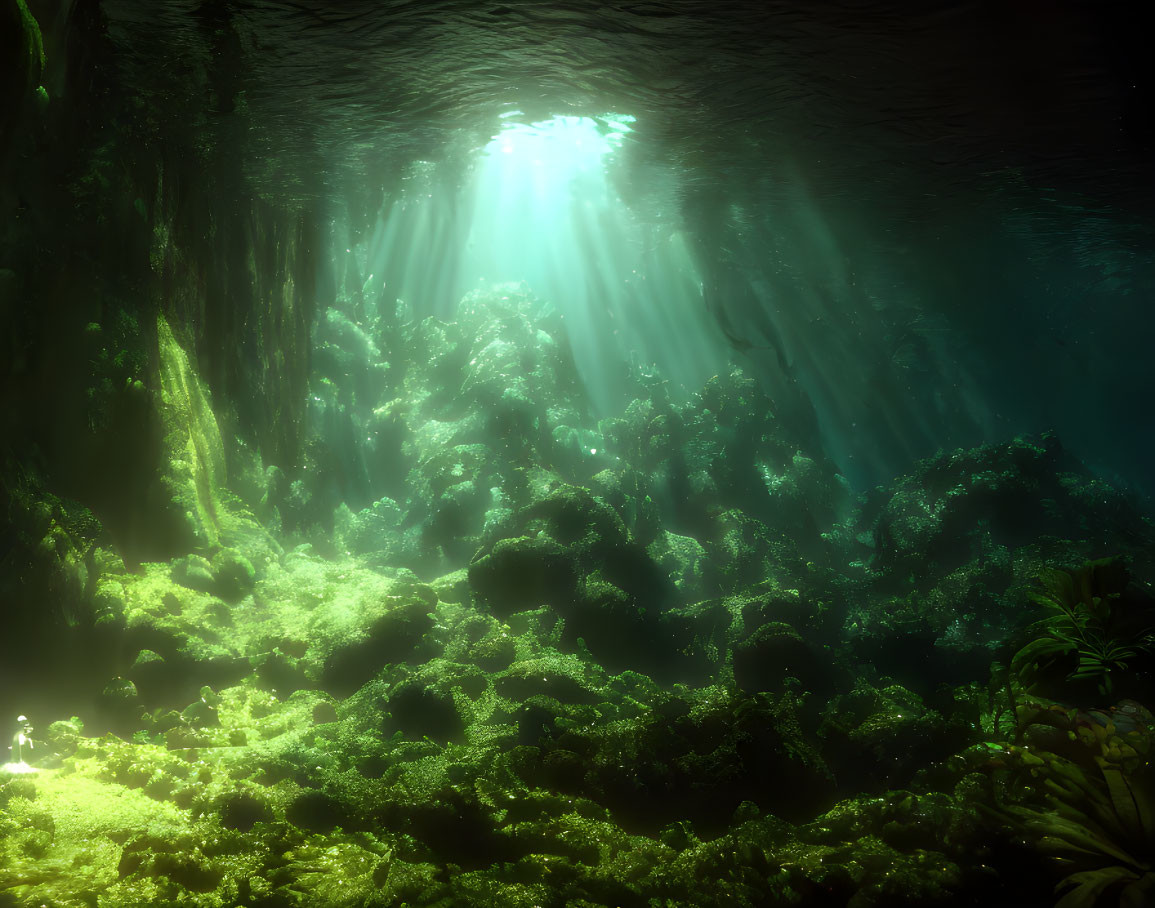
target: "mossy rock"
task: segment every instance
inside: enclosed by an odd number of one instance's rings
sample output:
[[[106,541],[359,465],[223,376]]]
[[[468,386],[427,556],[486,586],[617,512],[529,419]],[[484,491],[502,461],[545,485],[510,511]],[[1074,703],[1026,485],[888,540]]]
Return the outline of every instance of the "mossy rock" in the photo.
[[[498,617],[504,617],[516,612],[548,604],[554,605],[572,601],[576,587],[577,570],[573,557],[565,547],[547,536],[522,537],[497,541],[490,553],[482,556],[470,564],[468,572],[470,585],[478,598],[487,604],[491,613]]]
[[[224,446],[206,389],[165,318],[161,314],[156,322],[159,359],[160,410],[164,428],[165,445],[169,462],[162,481],[176,508],[184,513],[193,542],[203,546],[215,545],[219,539],[222,517],[219,494],[225,483],[226,475]]]
[[[452,697],[446,693],[434,690],[416,682],[408,682],[400,685],[391,693],[388,703],[390,714],[386,730],[390,732],[400,732],[410,740],[426,739],[440,743],[459,742],[464,739],[464,723]]]
[[[741,689],[750,693],[781,690],[788,675],[800,680],[807,689],[820,682],[826,669],[822,657],[790,625],[783,622],[769,622],[759,627],[744,640],[734,647],[733,658],[735,680]]]
[[[42,37],[38,23],[29,10],[24,0],[0,0],[0,110],[16,110],[22,101],[33,95],[40,84],[46,63]]]
[[[212,565],[206,558],[193,554],[176,560],[172,564],[170,568],[170,578],[176,583],[189,589],[201,592],[213,592],[216,584]]]
[[[242,554],[230,549],[222,549],[212,558],[213,578],[213,592],[227,602],[234,603],[242,599],[253,590],[256,582],[256,572],[251,562]]]

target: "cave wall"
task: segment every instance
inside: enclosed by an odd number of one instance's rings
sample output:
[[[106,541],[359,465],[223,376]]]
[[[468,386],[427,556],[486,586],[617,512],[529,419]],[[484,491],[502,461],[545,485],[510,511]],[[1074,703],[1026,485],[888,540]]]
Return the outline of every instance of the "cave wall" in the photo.
[[[55,703],[79,703],[92,694],[84,679],[110,671],[117,611],[98,594],[100,573],[197,551],[207,555],[239,534],[261,532],[249,513],[262,491],[263,468],[295,466],[303,430],[309,329],[320,252],[328,248],[321,223],[312,211],[273,204],[251,191],[240,172],[237,117],[221,100],[228,85],[203,73],[186,73],[189,90],[179,110],[159,108],[121,75],[100,2],[0,0],[0,628],[0,711],[33,713]]]
[[[2,1],[0,9],[4,37],[19,36],[18,53],[1,52],[0,161],[0,393],[5,487],[32,480],[91,509],[105,527],[109,544],[130,561],[171,556],[198,544],[160,478],[170,457],[161,423],[157,316],[162,314],[206,383],[225,444],[227,467],[242,487],[266,464],[290,468],[296,463],[304,414],[308,341],[318,256],[327,246],[318,217],[306,208],[289,209],[262,199],[249,189],[239,166],[244,129],[238,74],[221,65],[183,74],[189,90],[167,110],[122,76],[99,3]],[[205,22],[206,42],[225,53],[229,40],[228,17]]]

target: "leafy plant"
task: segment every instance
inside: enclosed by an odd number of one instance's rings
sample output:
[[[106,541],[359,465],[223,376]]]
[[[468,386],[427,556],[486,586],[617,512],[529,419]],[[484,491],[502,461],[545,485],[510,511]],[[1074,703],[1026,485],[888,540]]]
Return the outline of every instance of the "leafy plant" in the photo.
[[[1138,704],[1129,701],[1117,713],[1069,711],[1067,735],[1074,747],[1070,759],[1049,751],[1015,746],[1005,751],[1021,781],[1042,805],[1004,804],[997,813],[1046,856],[1063,874],[1054,891],[1063,894],[1054,908],[1093,908],[1109,896],[1119,908],[1142,908],[1155,902],[1155,766],[1152,762],[1155,724],[1150,713]]]
[[[1093,681],[1099,694],[1110,695],[1115,688],[1115,680],[1137,656],[1152,649],[1155,639],[1149,619],[1150,609],[1138,605],[1133,597],[1128,597],[1129,574],[1121,559],[1113,558],[1089,562],[1074,571],[1053,570],[1040,578],[1041,589],[1028,594],[1032,600],[1050,613],[1032,626],[1036,637],[1019,650],[1013,658],[1011,668],[1029,692],[1052,675],[1058,664],[1071,665],[1064,676],[1070,682]]]

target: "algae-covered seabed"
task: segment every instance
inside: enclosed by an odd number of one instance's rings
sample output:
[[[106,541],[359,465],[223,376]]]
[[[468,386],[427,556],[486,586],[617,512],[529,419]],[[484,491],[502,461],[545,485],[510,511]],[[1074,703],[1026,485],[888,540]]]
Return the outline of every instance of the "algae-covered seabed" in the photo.
[[[338,278],[323,196],[347,184],[313,153],[367,162],[366,103],[334,103],[328,80],[411,105],[409,130],[424,137],[477,62],[464,102],[497,105],[509,79],[492,61],[559,64],[552,40],[574,23],[545,16],[548,42],[518,25],[512,7],[473,11],[484,54],[460,51],[469,17],[429,15],[424,26],[454,47],[390,71],[370,15],[332,16],[358,40],[318,40],[310,4],[121,4],[65,3],[39,25],[24,0],[0,1],[0,515],[0,689],[12,762],[0,767],[0,908],[154,906],[639,906],[1139,908],[1155,903],[1152,648],[1155,529],[1129,495],[1097,478],[1051,434],[941,453],[857,497],[823,453],[805,396],[770,400],[755,377],[733,364],[683,400],[657,369],[630,367],[600,381],[630,403],[604,419],[592,417],[564,318],[522,284],[468,294],[449,321],[414,318],[403,304],[365,298],[356,248]],[[1002,244],[1021,227],[1032,174],[973,142],[991,132],[956,104],[937,122],[941,81],[902,78],[934,101],[871,109],[827,89],[826,52],[860,31],[872,52],[836,57],[848,87],[896,47],[873,6],[861,28],[801,30],[792,20],[735,18],[720,37],[757,55],[708,53],[720,16],[667,18],[662,4],[636,5],[656,23],[582,45],[609,51],[615,66],[579,65],[558,83],[601,102],[598,81],[681,45],[656,71],[697,71],[703,95],[639,77],[638,101],[691,98],[672,159],[696,168],[686,210],[699,220],[712,312],[725,332],[743,222],[725,227],[732,198],[713,190],[703,136],[752,155],[738,175],[772,174],[760,140],[709,125],[770,98],[771,138],[789,134],[784,115],[855,159],[851,173],[905,210],[914,137],[923,134],[954,181],[969,159],[1007,199],[1007,232],[994,232],[986,274],[1003,282],[1002,261],[1042,255],[1045,243]],[[1039,266],[1048,321],[1067,259],[1093,267],[1100,294],[1066,301],[1096,314],[1019,349],[1031,318],[1003,320],[1011,296],[959,288],[961,312],[989,294],[997,351],[1074,396],[1052,414],[1112,447],[1110,394],[1142,402],[1143,337],[1122,303],[1133,249],[1082,225]],[[1117,116],[1083,65],[1065,68],[1055,122],[1035,118],[1058,64],[1030,79],[1028,116],[995,119],[1075,170],[1139,196],[1116,146],[1146,122]],[[940,211],[928,219],[927,272],[958,256],[972,270],[970,217],[948,232]],[[1110,154],[1085,162],[1060,130],[1094,108],[1110,126]],[[1042,188],[1041,222],[1105,224],[1101,211]],[[821,77],[767,91],[746,62],[779,57]],[[896,119],[898,165],[888,169],[857,127]],[[981,23],[959,46],[991,73]],[[404,111],[380,109],[385,138],[405,135]],[[425,139],[393,150],[404,167],[438,143]],[[1138,367],[1092,377],[1098,354]],[[853,108],[855,130],[810,127]],[[862,320],[830,354],[831,361],[860,344]],[[782,159],[839,160],[806,144]],[[494,34],[528,46],[493,56]],[[634,14],[593,4],[599,22]],[[945,293],[953,273],[945,269],[926,295]],[[904,334],[884,362],[900,369]],[[288,44],[281,24],[307,23]]]
[[[562,323],[522,285],[467,296],[453,322],[407,320],[403,309],[358,321],[337,307],[321,320],[313,385],[317,405],[361,418],[373,431],[364,471],[391,476],[393,493],[352,511],[319,468],[290,483],[277,469],[227,477],[214,410],[176,335],[160,324],[158,380],[169,462],[165,487],[183,506],[199,554],[128,568],[109,550],[95,553],[96,638],[114,669],[90,717],[36,717],[34,772],[0,776],[0,905],[198,905],[853,905],[1049,904],[1063,876],[1084,905],[1131,885],[1142,899],[1152,877],[1138,844],[1150,832],[1149,715],[1132,700],[1150,689],[1137,667],[1149,638],[1129,637],[1116,662],[1078,673],[1082,650],[1035,624],[1061,576],[1075,577],[1068,602],[1147,615],[1146,588],[1115,567],[1078,567],[1092,555],[1130,555],[1135,578],[1148,575],[1153,530],[1120,493],[1094,478],[1049,436],[940,455],[856,502],[821,454],[806,451],[737,366],[679,404],[651,372],[631,374],[633,403],[619,416],[595,422],[587,416]],[[65,502],[37,518],[64,558],[79,532]],[[1008,662],[1021,645],[1049,639],[1049,654]],[[1042,862],[1048,851],[1079,861],[1055,872]],[[1127,721],[1088,711],[1122,701]],[[1130,814],[1114,796],[1122,783],[1135,798]]]

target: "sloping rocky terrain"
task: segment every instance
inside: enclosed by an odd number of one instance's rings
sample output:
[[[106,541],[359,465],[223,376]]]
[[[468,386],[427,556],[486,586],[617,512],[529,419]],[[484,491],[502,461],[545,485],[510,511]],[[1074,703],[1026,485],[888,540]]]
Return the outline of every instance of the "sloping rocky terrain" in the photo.
[[[42,602],[17,628],[30,653],[7,697],[30,718],[34,748],[0,772],[0,905],[515,906],[867,906],[1052,905],[1056,883],[1080,905],[1140,904],[1155,883],[1143,846],[1152,829],[1150,658],[1154,528],[1128,497],[1093,476],[1050,435],[939,455],[857,499],[819,451],[810,451],[738,365],[687,400],[672,400],[660,375],[635,369],[629,408],[611,419],[590,417],[569,351],[564,321],[522,284],[469,295],[451,322],[412,319],[402,303],[368,315],[349,299],[318,317],[309,398],[311,431],[304,468],[291,475],[230,443],[177,332],[160,324],[158,360],[138,390],[158,411],[166,466],[157,491],[180,510],[191,555],[126,565],[91,512],[38,486],[33,475],[8,491],[7,593]]]

